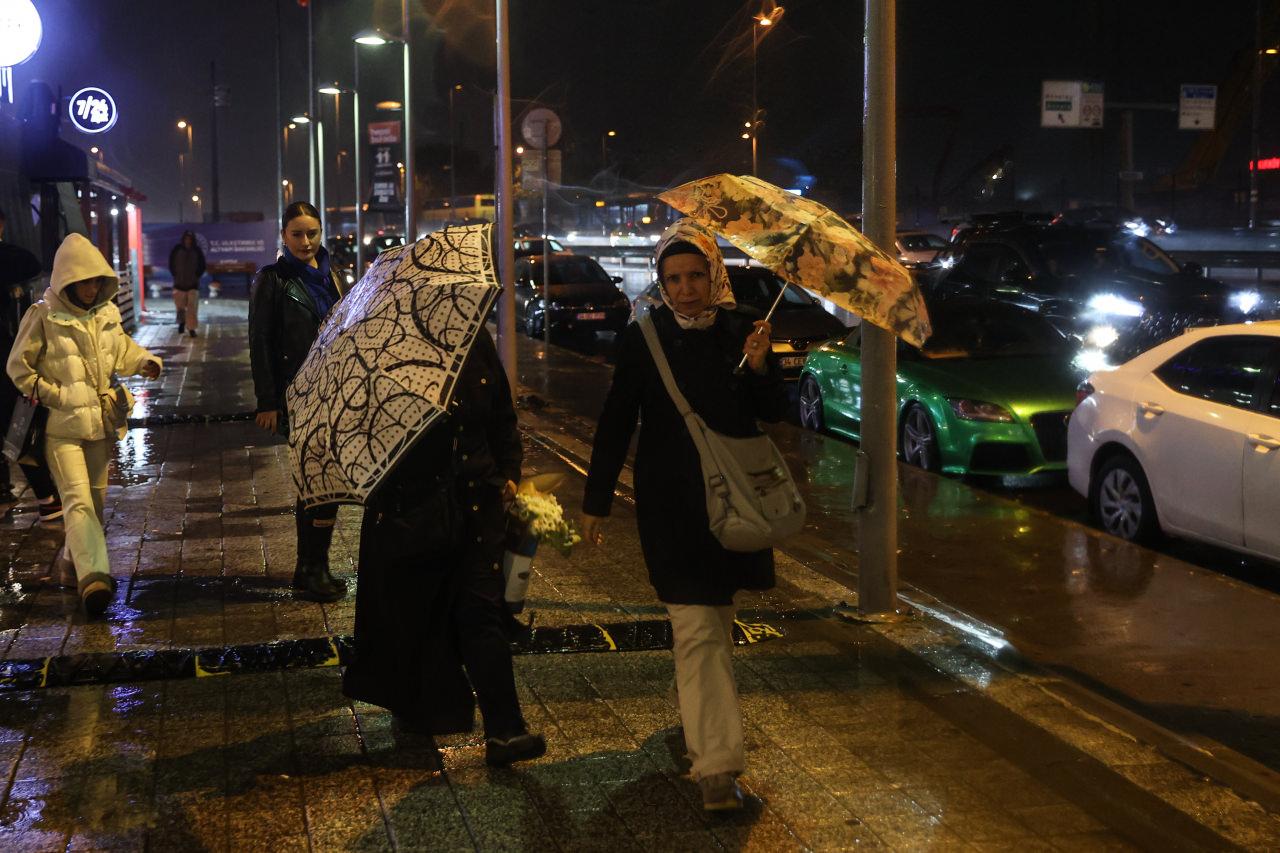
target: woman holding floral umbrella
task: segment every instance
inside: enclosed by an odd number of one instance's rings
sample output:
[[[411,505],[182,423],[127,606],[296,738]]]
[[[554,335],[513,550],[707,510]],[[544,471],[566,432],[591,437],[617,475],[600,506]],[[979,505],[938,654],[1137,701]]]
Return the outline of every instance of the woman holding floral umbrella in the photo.
[[[582,536],[588,543],[601,544],[604,518],[610,511],[615,486],[639,418],[640,433],[634,468],[637,523],[650,582],[669,613],[673,632],[678,704],[694,779],[699,782],[706,810],[738,809],[743,804],[736,777],[745,770],[743,731],[731,658],[735,592],[773,587],[773,551],[732,552],[722,547],[710,529],[698,450],[667,390],[636,322],[623,332],[613,380],[596,433],[583,505]],[[759,435],[757,420],[778,421],[785,415],[786,397],[781,372],[769,346],[769,323],[739,315],[715,238],[691,220],[682,219],[667,229],[655,250],[663,303],[650,313],[671,370],[691,407],[716,431],[733,436]],[[745,370],[735,369],[745,355]]]

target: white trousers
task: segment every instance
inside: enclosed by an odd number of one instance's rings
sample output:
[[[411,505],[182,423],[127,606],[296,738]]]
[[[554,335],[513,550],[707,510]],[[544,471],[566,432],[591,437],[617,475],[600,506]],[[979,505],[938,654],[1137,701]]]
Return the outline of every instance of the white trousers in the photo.
[[[53,478],[63,501],[66,550],[74,561],[80,590],[95,579],[112,583],[103,526],[104,505],[108,482],[108,459],[113,439],[85,440],[50,437],[46,437],[46,455]]]
[[[692,764],[691,777],[696,780],[720,773],[740,774],[745,771],[745,756],[742,721],[732,659],[732,629],[735,613],[734,606],[714,606],[666,604],[673,631],[673,648],[679,711],[684,731],[685,742]]]

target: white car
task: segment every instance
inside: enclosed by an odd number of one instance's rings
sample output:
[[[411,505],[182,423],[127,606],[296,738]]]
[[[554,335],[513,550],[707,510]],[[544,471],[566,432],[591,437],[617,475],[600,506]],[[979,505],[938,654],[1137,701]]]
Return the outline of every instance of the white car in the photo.
[[[1091,511],[1106,531],[1129,540],[1146,540],[1161,532],[1199,540],[1280,561],[1280,321],[1195,328],[1146,352],[1112,371],[1095,373],[1079,389],[1080,402],[1070,418],[1068,430],[1068,470],[1071,486],[1088,498]]]

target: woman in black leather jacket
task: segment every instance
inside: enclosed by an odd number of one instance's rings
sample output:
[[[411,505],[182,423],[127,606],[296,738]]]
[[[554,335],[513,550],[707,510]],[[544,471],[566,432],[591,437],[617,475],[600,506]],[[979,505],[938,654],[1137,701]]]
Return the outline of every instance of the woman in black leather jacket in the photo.
[[[250,360],[255,389],[257,426],[275,434],[287,436],[288,426],[284,392],[305,359],[324,318],[344,292],[339,277],[330,270],[328,252],[323,246],[320,213],[308,202],[296,202],[287,207],[282,218],[283,251],[277,262],[259,270],[251,289],[249,311]],[[297,562],[292,586],[313,599],[332,603],[346,595],[346,586],[329,572],[328,554],[338,507],[334,504],[304,508],[300,501],[294,506],[297,528]]]

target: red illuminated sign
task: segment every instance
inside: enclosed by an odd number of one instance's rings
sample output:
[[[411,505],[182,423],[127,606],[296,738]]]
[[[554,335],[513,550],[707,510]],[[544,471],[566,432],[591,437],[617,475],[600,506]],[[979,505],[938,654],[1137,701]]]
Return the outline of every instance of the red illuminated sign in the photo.
[[[1257,161],[1257,171],[1280,170],[1280,157],[1263,158]],[[1252,172],[1255,166],[1255,161],[1249,161],[1249,168]]]

